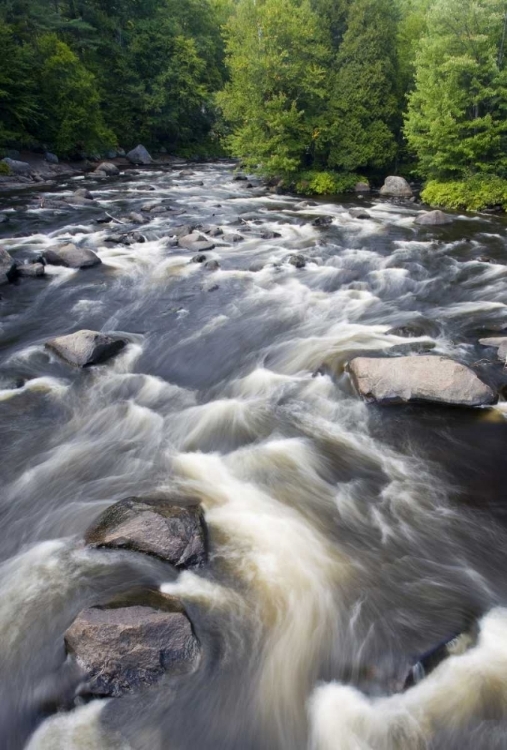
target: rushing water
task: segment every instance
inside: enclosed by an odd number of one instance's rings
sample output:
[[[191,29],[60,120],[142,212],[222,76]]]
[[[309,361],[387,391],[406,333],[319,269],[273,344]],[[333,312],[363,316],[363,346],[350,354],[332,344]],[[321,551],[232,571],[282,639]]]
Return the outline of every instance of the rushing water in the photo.
[[[229,165],[195,166],[193,175],[178,176],[178,170],[148,171],[100,183],[69,181],[39,204],[25,195],[4,198],[12,219],[2,230],[4,247],[25,258],[64,238],[97,250],[104,264],[87,272],[48,267],[48,277],[2,288],[0,306],[0,559],[0,743],[3,750],[432,750],[493,750],[507,745],[507,603],[506,408],[457,410],[441,408],[366,406],[354,393],[343,367],[356,353],[433,350],[474,366],[483,379],[501,389],[507,380],[492,351],[478,345],[478,338],[507,328],[507,254],[503,218],[459,216],[452,226],[427,229],[413,225],[417,209],[372,199],[355,201],[371,212],[371,220],[351,219],[347,205],[325,202],[298,209],[298,199],[233,182]],[[182,598],[203,646],[204,658],[196,674],[169,680],[145,692],[112,701],[97,701],[54,716],[52,707],[73,695],[76,677],[64,654],[63,633],[81,609],[138,584],[157,586]],[[211,561],[206,571],[176,575],[168,566],[137,554],[86,551],[81,541],[85,528],[108,505],[124,497],[170,493],[174,490],[201,499],[209,529]],[[82,328],[124,333],[131,343],[114,362],[84,371],[74,370],[45,353],[46,339]],[[240,242],[220,242],[209,257],[220,259],[221,270],[208,272],[169,239],[176,224],[211,224],[244,236]],[[402,692],[405,676],[419,654],[479,622],[478,644],[461,656],[453,656],[413,688]],[[119,219],[155,197],[176,211],[155,215],[139,230],[147,241],[127,246],[105,244],[105,237],[125,227],[94,222],[106,211]],[[94,190],[100,207],[54,210],[51,201],[85,184]],[[286,262],[290,252],[304,253],[308,264],[301,270]],[[332,225],[320,229],[311,222],[320,215],[333,216]],[[388,332],[401,326],[411,328],[406,337]],[[262,239],[268,230],[282,236]]]

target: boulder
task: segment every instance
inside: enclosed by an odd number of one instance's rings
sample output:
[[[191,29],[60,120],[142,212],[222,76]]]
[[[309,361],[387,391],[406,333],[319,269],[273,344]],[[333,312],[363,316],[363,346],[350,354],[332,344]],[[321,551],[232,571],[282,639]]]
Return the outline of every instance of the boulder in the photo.
[[[356,193],[361,193],[370,192],[371,189],[369,184],[366,182],[359,182],[355,185],[354,189]]]
[[[150,201],[146,203],[141,206],[141,211],[146,212],[151,212],[158,208],[162,206],[161,202],[158,200],[153,200],[155,201]]]
[[[24,264],[17,266],[17,272],[20,277],[41,277],[45,275],[45,267],[43,263],[36,262],[38,263],[30,263]]]
[[[412,197],[413,192],[409,184],[403,177],[397,176],[388,176],[385,181],[384,184],[380,190],[380,194],[383,195],[397,197]]]
[[[216,260],[212,259],[214,260],[209,260],[204,264],[204,268],[209,271],[216,271],[220,269],[220,263]]]
[[[129,214],[128,219],[132,222],[136,224],[142,224],[146,223],[146,219],[139,213],[135,212],[131,212],[133,213]]]
[[[223,235],[222,239],[226,242],[234,244],[240,242],[244,239],[243,235],[242,235],[238,233],[230,232],[232,233],[227,233]]]
[[[90,696],[115,697],[153,685],[165,675],[180,675],[194,671],[199,663],[200,647],[189,620],[183,611],[170,611],[174,598],[160,595],[159,599],[168,599],[166,610],[163,602],[157,602],[158,606],[136,605],[123,607],[95,608],[83,610],[65,634],[66,650],[81,668],[86,684],[82,692]]]
[[[316,218],[316,219],[312,221],[312,225],[316,227],[320,227],[327,226],[331,225],[333,221],[333,218],[329,216],[321,216]]]
[[[353,218],[363,220],[367,220],[372,218],[370,214],[365,210],[360,208],[353,208],[349,210],[349,215]]]
[[[17,160],[7,157],[1,160],[10,168],[11,174],[20,175],[28,175],[31,171],[31,167],[29,163]]]
[[[114,504],[98,517],[85,533],[85,541],[88,545],[118,549],[126,549],[154,556],[181,569],[200,566],[206,562],[206,540],[203,516],[198,505],[182,506],[163,500],[129,498]]]
[[[494,404],[498,398],[491,388],[480,380],[472,370],[464,365],[441,356],[421,355],[423,356],[385,357],[378,358],[358,357],[349,363],[348,368],[354,385],[359,394],[368,402],[377,402],[383,404],[390,404],[416,402],[428,402],[470,407]]]
[[[108,176],[116,176],[120,174],[119,168],[114,164],[110,162],[101,162],[95,171],[98,172],[104,172]]]
[[[260,235],[262,239],[267,240],[277,239],[282,237],[283,236],[279,233],[275,231],[265,230],[267,231],[262,231]]]
[[[177,227],[176,226],[173,232],[174,236],[179,237],[183,237],[192,234],[196,228],[194,225],[185,224]]]
[[[481,345],[490,347],[497,348],[498,359],[504,362],[507,360],[507,336],[503,337],[492,337],[480,339],[479,342]]]
[[[50,164],[56,165],[59,164],[59,160],[58,156],[52,153],[48,152],[46,152],[45,157],[46,162]]]
[[[15,279],[18,273],[18,270],[15,262],[11,255],[4,249],[0,248],[0,285],[11,282]]]
[[[87,248],[79,247],[71,243],[52,247],[44,251],[43,256],[45,261],[51,265],[63,266],[75,269],[82,269],[100,265],[102,262],[95,252]]]
[[[300,254],[293,254],[288,257],[288,262],[292,265],[299,269],[305,268],[306,264],[306,260],[304,256]]]
[[[451,224],[453,221],[452,217],[439,210],[433,210],[435,211],[423,212],[418,215],[415,220],[415,224],[425,226],[431,226],[444,225]]]
[[[84,188],[80,188],[73,193],[72,197],[75,198],[80,198],[88,200],[94,200],[94,196],[93,195],[88,189]]]
[[[126,340],[95,331],[81,330],[75,333],[55,338],[46,343],[46,348],[55,353],[69,364],[79,367],[86,367],[104,362],[118,354],[127,344]]]
[[[152,163],[152,158],[146,148],[142,145],[139,145],[135,148],[127,153],[126,157],[132,164],[139,165],[148,165]]]
[[[211,242],[203,235],[196,232],[178,238],[178,245],[183,248],[196,252],[204,252],[213,250],[215,246],[213,242]]]
[[[207,257],[205,254],[199,253],[192,258],[190,262],[193,263],[205,263],[207,259]]]

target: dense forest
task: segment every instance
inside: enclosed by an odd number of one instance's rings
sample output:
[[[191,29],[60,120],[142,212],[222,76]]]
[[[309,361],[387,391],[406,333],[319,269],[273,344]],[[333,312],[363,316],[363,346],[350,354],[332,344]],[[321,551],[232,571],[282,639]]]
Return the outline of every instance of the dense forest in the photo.
[[[97,153],[142,142],[150,148],[186,155],[231,153],[247,165],[304,193],[338,193],[367,178],[374,183],[393,172],[426,182],[423,198],[434,205],[474,208],[507,204],[507,2],[497,0],[0,0],[0,147],[47,147],[62,156]]]

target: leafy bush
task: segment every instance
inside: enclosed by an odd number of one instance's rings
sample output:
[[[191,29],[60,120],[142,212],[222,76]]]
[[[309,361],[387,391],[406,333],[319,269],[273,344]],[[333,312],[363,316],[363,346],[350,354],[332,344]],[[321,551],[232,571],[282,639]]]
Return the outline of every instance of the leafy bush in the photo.
[[[477,175],[461,181],[448,181],[444,182],[433,180],[428,183],[421,195],[424,202],[437,207],[453,209],[460,209],[470,211],[480,211],[486,208],[500,206],[507,211],[507,180],[496,176],[483,176]]]
[[[11,170],[9,166],[5,162],[1,161],[0,162],[0,176],[7,176],[11,174]]]
[[[355,174],[342,174],[326,171],[307,171],[297,175],[295,182],[295,186],[296,192],[306,195],[334,195],[353,191],[358,182],[367,182],[369,181]]]

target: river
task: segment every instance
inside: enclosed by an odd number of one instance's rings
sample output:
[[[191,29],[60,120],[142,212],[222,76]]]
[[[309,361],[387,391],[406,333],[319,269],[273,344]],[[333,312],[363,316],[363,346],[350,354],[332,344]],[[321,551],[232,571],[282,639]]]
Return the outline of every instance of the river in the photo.
[[[506,219],[492,216],[458,216],[451,226],[427,228],[413,224],[418,208],[368,197],[300,206],[300,199],[234,180],[231,164],[193,165],[191,173],[155,168],[97,182],[91,178],[68,180],[39,199],[26,193],[2,197],[11,222],[0,226],[3,246],[19,257],[31,257],[63,238],[96,250],[104,264],[82,272],[48,265],[46,277],[2,287],[0,305],[0,728],[2,750],[490,750],[507,745],[506,405],[489,409],[365,405],[354,392],[344,366],[357,353],[433,351],[470,365],[500,392],[507,382],[501,362],[477,340],[507,328],[507,272]],[[139,582],[181,596],[203,647],[202,667],[193,675],[168,680],[147,692],[83,705],[53,716],[51,706],[71,688],[62,637],[78,612]],[[204,571],[176,574],[165,564],[133,553],[88,551],[82,544],[84,530],[103,509],[124,497],[171,493],[174,489],[198,498],[204,508],[210,543],[210,564]],[[99,367],[76,371],[46,353],[45,340],[83,328],[123,333],[130,343],[116,359]],[[402,691],[404,677],[418,655],[478,622],[478,645],[449,659],[410,690]],[[220,262],[218,271],[206,270],[169,239],[176,225],[218,224],[226,233],[207,256]],[[95,223],[105,212],[120,219],[153,198],[172,208],[137,229],[146,241],[125,245],[104,242],[120,225]],[[52,202],[84,186],[92,189],[99,206],[53,209]],[[286,262],[291,252],[305,255],[304,269]],[[351,206],[366,208],[370,219],[352,219]],[[318,216],[332,217],[330,226],[313,225]]]

